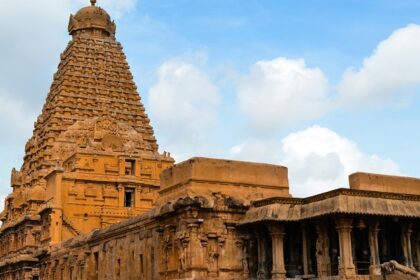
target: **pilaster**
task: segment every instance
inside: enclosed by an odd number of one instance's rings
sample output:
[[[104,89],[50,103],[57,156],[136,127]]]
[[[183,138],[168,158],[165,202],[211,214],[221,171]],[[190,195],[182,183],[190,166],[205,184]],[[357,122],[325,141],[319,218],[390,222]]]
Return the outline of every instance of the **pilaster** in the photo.
[[[330,246],[330,242],[328,234],[327,227],[325,221],[317,221],[315,224],[316,234],[317,232],[316,249],[317,273],[318,278],[326,277],[331,275],[331,269]]]

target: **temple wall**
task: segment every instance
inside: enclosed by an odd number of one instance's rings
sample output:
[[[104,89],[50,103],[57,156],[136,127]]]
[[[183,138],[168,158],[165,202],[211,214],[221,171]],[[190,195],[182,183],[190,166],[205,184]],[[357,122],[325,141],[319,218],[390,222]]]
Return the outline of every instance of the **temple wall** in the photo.
[[[407,177],[394,176],[378,174],[358,172],[350,175],[349,180],[350,188],[352,189],[373,191],[394,193],[405,194],[420,195],[420,179]]]
[[[212,194],[216,190],[225,194],[246,201],[250,201],[274,196],[279,197],[290,197],[289,191],[288,174],[287,168],[282,166],[266,164],[246,162],[205,158],[192,158],[162,172],[161,181],[160,197],[157,203],[165,203],[178,197],[187,195],[192,196],[199,194],[207,196]]]
[[[260,164],[199,158],[188,161],[163,172],[162,177],[163,184],[158,205],[146,214],[89,234],[79,236],[57,245],[48,252],[40,257],[40,279],[248,279],[250,274],[249,269],[249,246],[253,235],[235,228],[249,207],[252,195],[257,189],[262,197],[273,195],[288,195],[287,169],[282,167]],[[232,170],[231,175],[221,170]],[[258,180],[267,174],[272,175],[264,179]],[[168,191],[172,189],[177,189],[176,193]]]
[[[214,208],[209,208],[199,200],[184,199],[181,203],[168,212],[162,208],[156,217],[138,217],[93,233],[87,236],[80,236],[58,245],[49,253],[40,258],[40,279],[171,279],[245,279],[244,254],[244,241],[247,237],[235,229],[234,224],[243,216],[243,209],[233,209],[221,203],[220,198],[215,197],[216,202]]]

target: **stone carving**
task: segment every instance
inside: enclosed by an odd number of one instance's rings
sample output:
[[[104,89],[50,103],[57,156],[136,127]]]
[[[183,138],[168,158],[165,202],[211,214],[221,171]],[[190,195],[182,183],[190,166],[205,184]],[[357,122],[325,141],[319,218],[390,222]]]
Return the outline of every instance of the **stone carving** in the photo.
[[[183,240],[182,239],[179,243],[179,266],[180,272],[183,272],[187,267],[187,241]]]
[[[17,171],[14,167],[12,170],[11,177],[11,184],[12,186],[21,185],[22,183],[22,176],[21,172]]]
[[[247,246],[243,246],[243,253],[242,264],[245,277],[249,275],[249,262],[250,256],[248,251],[248,247]]]
[[[24,161],[20,170],[13,169],[11,176],[12,194],[7,197],[4,211],[0,213],[0,244],[14,244],[15,248],[11,246],[0,246],[0,279],[2,280],[2,260],[28,250],[22,234],[16,239],[7,237],[29,225],[42,228],[41,233],[35,244],[30,244],[35,248],[63,241],[83,232],[124,220],[132,216],[143,213],[156,202],[160,171],[172,165],[173,161],[168,154],[158,154],[158,148],[150,122],[142,104],[120,44],[115,39],[115,24],[104,10],[94,5],[82,9],[69,19],[69,29],[72,39],[63,53],[41,113],[34,125],[33,136],[26,142]],[[126,159],[133,163],[133,172],[129,180],[123,170]],[[146,162],[151,171],[146,174],[140,174],[138,166]],[[151,193],[145,195],[146,203],[139,198],[145,184]],[[125,188],[129,188],[133,195],[131,200],[125,198]],[[19,275],[11,278],[18,279],[30,279]],[[75,273],[80,270],[78,266],[74,266]]]
[[[13,169],[11,175],[12,193],[6,199],[6,208],[0,215],[0,279],[157,279],[275,279],[296,278],[367,279],[356,262],[368,260],[357,255],[371,255],[370,265],[376,265],[376,270],[368,269],[373,279],[380,277],[379,264],[382,259],[399,258],[408,266],[419,266],[420,179],[392,177],[375,174],[355,174],[350,179],[350,189],[342,189],[303,199],[290,197],[286,166],[201,158],[194,158],[174,166],[169,153],[160,154],[149,119],[141,102],[121,46],[115,39],[115,25],[107,13],[91,0],[92,5],[82,9],[68,21],[72,40],[64,51],[41,114],[34,125],[33,136],[26,142],[24,162],[20,170]],[[420,278],[414,271],[393,263],[384,266],[385,271]],[[352,221],[362,218],[375,225],[368,233],[362,229],[352,230]],[[369,248],[361,248],[353,241],[355,233],[369,239]],[[378,238],[379,226],[382,235]]]
[[[208,268],[209,272],[217,273],[218,269],[218,262],[219,254],[217,250],[217,248],[211,247],[209,252],[208,255]]]

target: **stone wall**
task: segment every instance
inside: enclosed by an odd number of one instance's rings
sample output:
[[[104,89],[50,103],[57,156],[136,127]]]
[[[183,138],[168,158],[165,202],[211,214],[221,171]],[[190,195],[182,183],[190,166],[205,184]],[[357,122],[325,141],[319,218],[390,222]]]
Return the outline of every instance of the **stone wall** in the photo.
[[[385,175],[379,174],[367,173],[360,172],[349,175],[350,189],[384,192],[396,193],[401,194],[407,194],[420,195],[420,179],[407,177]]]
[[[96,231],[88,235],[82,235],[56,246],[52,250],[40,255],[40,279],[220,279],[246,279],[247,268],[244,254],[248,236],[236,230],[234,226],[242,216],[246,208],[240,204],[231,203],[232,198],[217,193],[210,199],[202,197],[190,198],[186,197],[178,200],[173,204],[155,208],[152,212],[112,226],[106,229]]]
[[[158,205],[147,213],[124,222],[71,239],[39,254],[40,263],[39,267],[41,279],[189,279],[248,279],[250,274],[250,246],[255,243],[252,234],[235,228],[248,209],[251,201],[257,195],[261,197],[276,196],[288,196],[287,169],[279,166],[241,162],[199,158],[194,158],[165,171],[162,175],[163,184]],[[229,172],[215,172],[221,168],[230,171],[233,175],[229,177]],[[167,191],[176,188],[176,194]],[[212,187],[202,187],[208,185]]]

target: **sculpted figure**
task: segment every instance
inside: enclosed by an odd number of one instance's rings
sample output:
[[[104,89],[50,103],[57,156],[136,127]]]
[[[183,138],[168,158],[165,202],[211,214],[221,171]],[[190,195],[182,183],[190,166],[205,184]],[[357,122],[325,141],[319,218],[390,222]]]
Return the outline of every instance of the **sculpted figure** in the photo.
[[[249,273],[249,265],[248,260],[249,256],[247,248],[247,246],[243,246],[243,257],[242,262],[245,275],[248,275]]]
[[[184,271],[186,268],[186,250],[185,246],[184,246],[181,241],[179,248],[179,257],[180,271]]]
[[[209,270],[212,271],[217,270],[217,260],[219,256],[219,255],[216,250],[211,250],[209,253]]]

